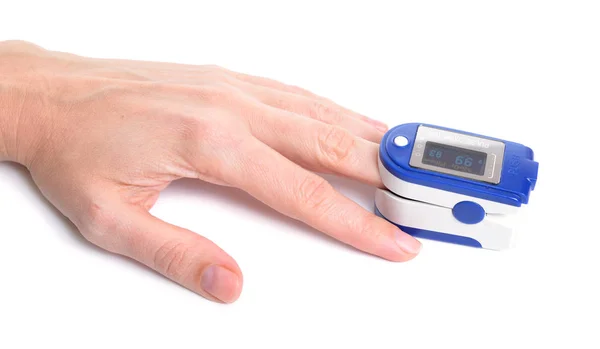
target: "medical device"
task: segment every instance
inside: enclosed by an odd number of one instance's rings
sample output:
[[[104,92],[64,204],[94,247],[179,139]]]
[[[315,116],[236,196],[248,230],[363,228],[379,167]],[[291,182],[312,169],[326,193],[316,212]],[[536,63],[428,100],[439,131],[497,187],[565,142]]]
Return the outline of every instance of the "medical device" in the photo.
[[[381,142],[379,152],[379,170],[385,189],[377,189],[375,197],[375,213],[415,237],[495,250],[503,250],[514,246],[515,238],[513,219],[522,205],[528,204],[530,193],[535,187],[539,167],[530,148],[518,143],[433,125],[418,123],[409,123],[394,127],[385,134]]]

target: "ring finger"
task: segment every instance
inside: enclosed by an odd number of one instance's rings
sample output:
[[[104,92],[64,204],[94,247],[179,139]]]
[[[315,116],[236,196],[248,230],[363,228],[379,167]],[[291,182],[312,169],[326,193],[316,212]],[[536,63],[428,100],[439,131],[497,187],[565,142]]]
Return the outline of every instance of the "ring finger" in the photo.
[[[331,125],[337,125],[347,130],[357,136],[373,142],[379,143],[387,129],[384,124],[373,124],[365,121],[352,112],[337,105],[318,98],[311,97],[286,91],[277,90],[272,88],[243,82],[239,82],[241,88],[263,104],[300,115]]]
[[[338,105],[332,101],[300,87],[290,85],[271,79],[263,77],[225,70],[225,72],[238,80],[256,85],[270,88],[276,90],[287,92],[304,96],[309,98],[318,100],[322,102],[342,109],[343,111],[351,116],[370,124],[384,132],[388,128],[386,124],[377,120],[372,119],[364,115],[360,114]]]

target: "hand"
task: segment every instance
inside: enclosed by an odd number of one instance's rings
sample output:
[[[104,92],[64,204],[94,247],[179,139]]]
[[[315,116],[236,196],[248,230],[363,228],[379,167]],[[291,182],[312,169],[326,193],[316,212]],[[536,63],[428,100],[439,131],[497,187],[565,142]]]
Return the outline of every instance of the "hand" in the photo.
[[[384,125],[302,89],[267,79],[233,72],[219,67],[86,58],[69,54],[48,51],[36,46],[20,43],[5,43],[0,49],[0,75],[6,76],[11,98],[5,123],[4,141],[9,158],[26,166],[45,197],[73,222],[85,238],[104,249],[136,260],[208,299],[228,303],[238,299],[242,286],[242,274],[236,262],[215,244],[195,233],[160,220],[148,213],[160,194],[176,178],[193,178],[243,190],[274,209],[358,249],[394,261],[408,261],[419,252],[420,242],[340,194],[316,172],[345,176],[375,186],[381,186],[377,163],[378,143],[386,129]]]

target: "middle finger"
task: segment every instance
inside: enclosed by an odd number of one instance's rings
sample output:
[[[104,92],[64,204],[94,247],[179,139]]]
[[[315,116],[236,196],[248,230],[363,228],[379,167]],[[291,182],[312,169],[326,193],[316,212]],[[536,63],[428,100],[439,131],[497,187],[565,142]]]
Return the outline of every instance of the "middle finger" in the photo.
[[[357,180],[376,187],[383,187],[378,168],[378,155],[379,145],[354,135],[344,128],[334,125],[330,125],[300,116],[296,114],[256,103],[251,106],[253,117],[249,123],[254,136],[264,143],[289,159],[307,169],[323,173],[334,174]]]

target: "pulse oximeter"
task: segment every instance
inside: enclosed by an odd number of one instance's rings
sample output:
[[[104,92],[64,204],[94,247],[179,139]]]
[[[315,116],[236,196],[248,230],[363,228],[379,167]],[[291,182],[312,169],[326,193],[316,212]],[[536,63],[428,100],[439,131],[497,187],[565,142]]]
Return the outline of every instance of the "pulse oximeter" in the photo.
[[[538,166],[531,148],[521,144],[438,126],[418,123],[410,123],[394,127],[385,134],[380,144],[378,161],[380,175],[385,189],[377,189],[375,195],[375,213],[414,237],[494,250],[503,250],[514,246],[515,236],[512,218],[523,204],[528,204],[530,192],[534,190],[538,173]]]

